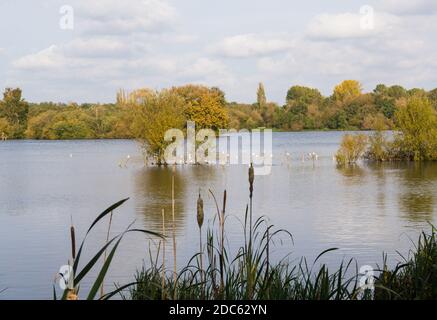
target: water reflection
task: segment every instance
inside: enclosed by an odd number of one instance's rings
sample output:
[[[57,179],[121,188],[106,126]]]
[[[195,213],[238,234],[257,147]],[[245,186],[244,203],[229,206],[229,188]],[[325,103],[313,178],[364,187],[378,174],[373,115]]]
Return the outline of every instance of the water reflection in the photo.
[[[162,210],[165,210],[166,223],[168,226],[172,219],[172,183],[173,169],[170,167],[152,167],[140,169],[134,174],[135,186],[135,190],[136,212],[141,212],[149,223],[150,226],[159,229],[162,224]],[[186,184],[184,176],[179,170],[175,170],[174,175],[175,212],[176,230],[182,229],[185,213],[185,200]]]
[[[362,179],[366,176],[366,172],[361,166],[357,165],[348,165],[344,166],[337,166],[338,173],[339,171],[345,179],[344,180],[345,185],[359,185],[364,184],[364,180]]]
[[[417,221],[430,221],[434,212],[435,202],[435,192],[433,184],[437,179],[437,163],[410,163],[402,166],[400,173],[401,186],[399,196],[400,209],[404,218],[412,222]]]
[[[165,209],[165,221],[168,226],[172,221],[172,185],[173,167],[149,167],[140,169],[134,174],[135,186],[135,191],[136,211],[142,213],[147,227],[157,228],[161,228],[162,222],[162,209]],[[189,215],[197,199],[197,195],[199,191],[205,192],[209,189],[216,179],[218,174],[222,173],[219,168],[204,166],[177,166],[174,171],[174,184],[176,232],[182,231]],[[227,176],[223,174],[222,178]]]

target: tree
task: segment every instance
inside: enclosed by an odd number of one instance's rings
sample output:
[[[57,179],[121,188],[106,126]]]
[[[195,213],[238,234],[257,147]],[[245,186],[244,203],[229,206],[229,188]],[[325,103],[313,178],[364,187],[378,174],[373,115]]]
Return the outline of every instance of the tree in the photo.
[[[4,118],[0,118],[0,140],[4,140],[8,139],[10,134],[11,134],[11,127],[8,121]]]
[[[257,92],[257,104],[258,108],[262,110],[266,107],[267,101],[264,87],[263,83],[259,83],[258,89]]]
[[[413,88],[409,90],[408,91],[408,95],[411,96],[418,96],[427,97],[427,93],[424,89],[418,88]]]
[[[307,105],[312,104],[320,104],[323,98],[323,97],[319,90],[312,88],[301,86],[293,86],[288,90],[286,98],[287,104],[292,103],[299,103]]]
[[[124,108],[127,108],[132,115],[131,129],[134,136],[142,142],[145,149],[149,156],[156,157],[158,164],[164,164],[164,155],[165,147],[170,143],[164,140],[165,134],[169,129],[183,129],[185,122],[184,111],[185,103],[184,99],[173,90],[163,90],[159,92],[148,91],[147,94],[141,95],[141,99],[133,99],[138,96],[138,92],[132,94],[126,100],[119,99],[119,104],[125,104]]]
[[[26,131],[26,137],[30,139],[50,139],[48,132],[50,126],[53,122],[53,118],[57,115],[57,111],[53,110],[48,110],[30,118],[28,122],[28,127]]]
[[[437,112],[437,88],[435,89],[434,89],[428,92],[428,97],[431,103],[434,107]]]
[[[427,98],[421,95],[417,96],[413,96],[399,103],[395,116],[396,120],[396,128],[399,132],[396,138],[396,144],[398,145],[403,156],[416,161],[425,160],[433,160],[437,159],[437,117],[436,112]]]
[[[344,101],[347,99],[352,99],[357,97],[361,95],[362,91],[362,87],[361,83],[355,80],[345,80],[334,88],[334,91],[333,96],[335,100],[340,101]]]
[[[399,85],[394,85],[390,87],[389,87],[386,94],[392,98],[398,99],[402,98],[407,97],[408,93],[406,89]]]
[[[227,111],[225,107],[223,93],[221,90],[213,89],[203,86],[197,85],[185,85],[187,86],[175,87],[170,90],[179,96],[185,101],[184,113],[187,120],[196,122],[196,126],[199,128],[209,128],[215,130],[226,128],[228,125],[229,119]]]
[[[22,99],[22,91],[18,88],[14,89],[10,88],[6,88],[4,93],[4,97],[2,101],[0,101],[0,116],[5,118],[8,122],[10,126],[10,133],[13,138],[22,138],[27,125],[27,120],[29,108],[29,104]]]
[[[362,157],[366,149],[368,140],[366,135],[361,134],[355,135],[347,134],[343,136],[340,147],[338,151],[335,156],[338,165],[354,164]]]

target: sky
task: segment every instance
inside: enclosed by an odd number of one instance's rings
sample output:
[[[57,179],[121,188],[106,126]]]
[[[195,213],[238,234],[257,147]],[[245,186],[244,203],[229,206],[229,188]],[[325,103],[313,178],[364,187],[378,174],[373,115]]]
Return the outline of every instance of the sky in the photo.
[[[114,102],[118,89],[131,90],[147,87],[158,90],[167,87],[192,83],[219,87],[225,91],[227,100],[251,103],[256,100],[256,91],[259,81],[264,83],[268,100],[283,104],[288,87],[302,85],[319,88],[323,94],[330,95],[335,85],[346,79],[358,79],[369,92],[379,83],[390,85],[399,84],[409,88],[417,87],[429,90],[437,87],[437,0],[310,0],[302,1],[280,0],[92,0],[0,0],[0,88],[21,87],[26,100],[34,102],[50,101],[59,102]]]

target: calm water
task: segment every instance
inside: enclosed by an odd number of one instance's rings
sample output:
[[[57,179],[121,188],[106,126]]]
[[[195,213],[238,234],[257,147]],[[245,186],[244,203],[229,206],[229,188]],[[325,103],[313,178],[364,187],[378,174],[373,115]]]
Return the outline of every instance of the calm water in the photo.
[[[60,142],[12,141],[0,142],[0,289],[8,288],[0,297],[4,299],[24,298],[28,299],[51,298],[53,279],[60,266],[66,264],[70,255],[69,234],[70,220],[74,221],[79,239],[98,213],[113,203],[125,197],[131,198],[114,216],[112,234],[116,234],[135,221],[135,226],[158,231],[161,225],[161,208],[166,209],[169,225],[171,213],[171,170],[164,168],[144,167],[137,144],[132,141],[64,141]],[[362,165],[348,169],[338,169],[332,159],[343,133],[337,132],[317,133],[274,133],[274,165],[271,176],[256,176],[254,206],[256,215],[266,215],[272,224],[290,231],[294,237],[294,246],[289,240],[279,244],[274,254],[278,258],[291,251],[291,260],[306,256],[312,261],[322,250],[332,247],[340,249],[325,256],[323,261],[336,266],[342,258],[356,258],[359,265],[381,263],[384,250],[394,264],[397,260],[396,250],[406,253],[411,246],[410,238],[415,240],[422,228],[428,228],[427,221],[436,223],[437,201],[437,163],[409,164]],[[228,217],[229,245],[235,249],[241,242],[241,222],[248,199],[247,166],[214,167],[184,166],[176,169],[176,216],[178,260],[185,262],[197,249],[198,237],[195,210],[197,193],[200,187],[203,193],[207,221],[212,219],[215,211],[212,200],[206,193],[209,188],[220,198],[224,188],[228,190]],[[150,245],[154,249],[153,243],[139,235],[129,235],[123,242],[111,268],[107,285],[131,281],[136,270],[147,258]],[[89,240],[86,250],[89,257],[106,238],[106,225],[101,225]],[[315,151],[321,156],[314,165],[311,161],[301,162],[302,154]],[[118,163],[125,161],[127,154],[131,156],[126,168]],[[292,153],[293,161],[285,161],[285,152]],[[83,291],[91,283],[86,282]]]

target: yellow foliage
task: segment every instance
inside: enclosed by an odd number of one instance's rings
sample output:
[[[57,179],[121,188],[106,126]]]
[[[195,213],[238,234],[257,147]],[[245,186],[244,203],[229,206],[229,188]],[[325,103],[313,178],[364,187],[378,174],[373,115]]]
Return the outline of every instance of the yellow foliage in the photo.
[[[355,80],[346,80],[337,85],[334,89],[334,93],[333,95],[335,100],[339,101],[343,101],[347,99],[355,98],[360,96],[362,92],[362,87],[361,83]]]

